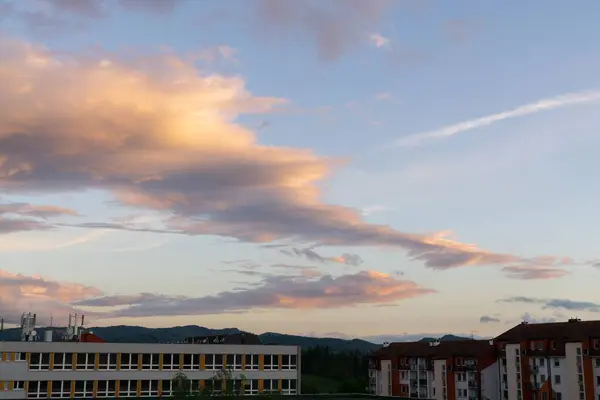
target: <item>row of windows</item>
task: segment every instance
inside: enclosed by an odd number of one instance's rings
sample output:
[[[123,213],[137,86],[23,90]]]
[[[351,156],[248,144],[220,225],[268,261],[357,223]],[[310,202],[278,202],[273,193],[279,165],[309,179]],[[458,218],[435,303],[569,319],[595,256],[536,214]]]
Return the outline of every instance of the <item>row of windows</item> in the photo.
[[[201,354],[162,354],[158,353],[148,354],[125,353],[121,354],[111,353],[30,353],[29,370],[50,370],[51,364],[53,370],[72,370],[74,365],[76,370],[161,370],[161,356],[162,358],[162,370],[201,370]],[[220,370],[224,368],[236,371],[247,370],[259,370],[259,355],[241,354],[206,354],[204,361],[204,370]],[[281,370],[297,370],[297,355],[263,355],[264,370],[280,370],[279,358],[281,357]]]
[[[51,398],[70,398],[72,392],[75,397],[93,397],[95,392],[96,397],[101,398],[116,397],[118,392],[118,397],[159,396],[157,395],[169,396],[173,394],[174,386],[172,380],[122,380],[118,381],[110,380],[102,380],[98,381],[29,381],[27,387],[27,398],[47,398],[49,392]],[[278,380],[263,380],[263,392],[280,392],[287,395],[297,393],[297,380],[281,379],[281,386]],[[237,380],[232,381],[232,390],[237,393],[242,393],[248,395],[255,395],[259,393],[259,380]],[[206,380],[191,383],[190,392],[196,391],[201,387],[212,393],[221,393],[224,388],[221,381],[213,380]],[[23,389],[23,382],[18,382],[21,390]]]

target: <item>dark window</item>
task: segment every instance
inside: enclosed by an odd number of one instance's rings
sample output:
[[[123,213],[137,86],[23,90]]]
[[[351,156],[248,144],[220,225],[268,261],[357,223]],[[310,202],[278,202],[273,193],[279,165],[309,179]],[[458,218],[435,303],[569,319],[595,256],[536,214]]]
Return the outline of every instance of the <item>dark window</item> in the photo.
[[[282,390],[286,390],[290,389],[289,381],[290,382],[288,379],[283,379],[282,382]]]
[[[230,366],[234,364],[235,362],[234,355],[230,354],[229,353],[226,357],[227,362],[227,366]]]
[[[30,358],[30,364],[40,364],[41,358],[41,354],[39,353],[31,353]]]
[[[99,363],[100,365],[104,365],[108,364],[108,357],[109,357],[107,353],[100,353],[99,356]]]
[[[183,364],[184,363],[186,365],[191,365],[192,363],[192,355],[190,354],[184,354]]]
[[[151,354],[143,354],[142,357],[142,364],[147,365],[149,365],[151,362]]]
[[[215,361],[214,360],[215,365],[223,365],[223,355],[219,354],[213,356]]]

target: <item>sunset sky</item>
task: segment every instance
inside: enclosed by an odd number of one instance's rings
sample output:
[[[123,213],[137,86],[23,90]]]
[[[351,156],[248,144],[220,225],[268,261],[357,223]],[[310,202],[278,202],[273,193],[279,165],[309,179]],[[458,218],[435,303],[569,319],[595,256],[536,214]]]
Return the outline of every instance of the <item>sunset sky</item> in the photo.
[[[215,328],[234,327],[251,331],[367,338],[376,341],[452,333],[493,336],[521,322],[600,318],[600,44],[600,1],[582,0],[574,7],[558,0],[492,2],[415,0],[0,0],[0,316],[13,323],[22,312],[37,312],[39,323],[65,324],[69,311],[80,310],[93,325],[140,325],[155,327],[194,324]]]

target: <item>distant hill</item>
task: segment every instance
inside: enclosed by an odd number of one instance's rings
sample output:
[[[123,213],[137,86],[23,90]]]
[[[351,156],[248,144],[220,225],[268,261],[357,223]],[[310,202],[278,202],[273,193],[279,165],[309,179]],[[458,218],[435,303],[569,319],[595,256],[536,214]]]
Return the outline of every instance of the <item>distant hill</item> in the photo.
[[[436,340],[445,341],[454,341],[471,340],[471,338],[461,337],[449,334],[450,335],[445,335],[440,338],[432,338],[426,337],[421,339],[420,341],[423,342],[431,342]]]
[[[230,334],[243,332],[236,328],[214,329],[194,325],[165,328],[149,328],[138,326],[129,326],[121,325],[115,326],[89,328],[96,334],[108,342],[125,343],[154,343],[177,342],[187,337],[202,336],[214,334]],[[320,338],[267,332],[259,335],[262,342],[266,344],[297,345],[303,348],[327,347],[336,352],[357,350],[363,352],[370,352],[378,349],[382,345],[359,339],[348,340],[336,338]],[[20,333],[18,329],[7,329],[0,333],[0,340],[19,340]],[[465,340],[466,338],[450,335],[446,335],[439,339],[443,341],[460,340]],[[422,341],[433,341],[435,338],[423,338]],[[55,328],[57,332],[65,328]]]

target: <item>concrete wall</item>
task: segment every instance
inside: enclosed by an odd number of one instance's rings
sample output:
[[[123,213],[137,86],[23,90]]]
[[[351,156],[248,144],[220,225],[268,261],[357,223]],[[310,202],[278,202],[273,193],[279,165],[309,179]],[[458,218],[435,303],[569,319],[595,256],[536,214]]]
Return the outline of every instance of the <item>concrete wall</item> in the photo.
[[[172,353],[197,354],[274,354],[293,355],[299,353],[299,346],[267,345],[232,345],[210,344],[167,344],[145,343],[98,343],[76,342],[0,342],[0,352],[43,353],[163,353],[167,354]]]
[[[500,363],[498,361],[488,366],[481,371],[481,383],[480,381],[481,388],[482,400],[500,400],[500,381],[498,372],[500,367],[499,365]]]
[[[508,395],[509,400],[517,400],[517,390],[521,388],[517,386],[517,373],[516,362],[517,354],[516,352],[518,349],[520,354],[520,344],[507,344],[506,347],[507,373]]]

